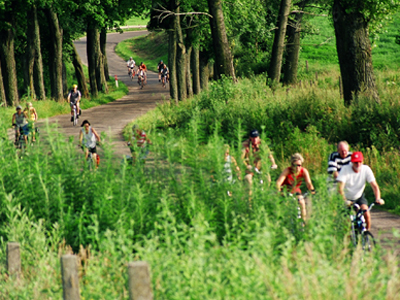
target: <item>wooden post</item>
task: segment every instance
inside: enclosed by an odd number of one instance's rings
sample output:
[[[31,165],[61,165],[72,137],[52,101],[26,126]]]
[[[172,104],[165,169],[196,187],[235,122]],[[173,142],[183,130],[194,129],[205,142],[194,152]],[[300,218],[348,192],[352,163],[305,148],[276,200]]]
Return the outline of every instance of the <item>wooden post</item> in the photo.
[[[306,71],[308,74],[309,68],[308,59],[307,61],[306,59]]]
[[[77,256],[68,254],[61,257],[61,270],[62,274],[63,296],[63,300],[79,300],[80,297],[78,273]]]
[[[139,261],[135,262],[128,263],[129,287],[129,292],[130,300],[153,300],[153,294],[151,286],[150,273],[150,269],[148,263],[144,261]]]
[[[8,242],[7,245],[6,253],[7,257],[7,269],[9,276],[16,275],[18,279],[21,271],[20,245],[16,242]]]
[[[316,70],[315,75],[316,80],[318,83],[318,72]]]

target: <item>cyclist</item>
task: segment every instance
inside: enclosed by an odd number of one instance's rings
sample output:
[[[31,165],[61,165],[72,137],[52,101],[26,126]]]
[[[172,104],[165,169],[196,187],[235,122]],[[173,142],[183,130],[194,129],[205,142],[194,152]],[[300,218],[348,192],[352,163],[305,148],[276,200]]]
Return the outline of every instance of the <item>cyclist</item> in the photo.
[[[165,64],[163,64],[163,66],[161,70],[161,72],[162,84],[164,88],[166,87],[166,83],[169,79],[169,70]]]
[[[147,81],[147,68],[146,66],[142,61],[139,66],[139,71],[142,70],[143,72],[143,77],[144,81],[148,82]]]
[[[18,144],[18,139],[19,141],[20,134],[23,134],[24,139],[26,144],[27,144],[27,137],[29,133],[29,126],[26,113],[22,111],[22,106],[18,105],[16,108],[16,113],[13,114],[12,121],[12,126],[15,127],[15,144]]]
[[[145,75],[146,77],[144,69],[139,69],[138,74],[137,72],[138,80],[138,84],[142,86],[141,87],[142,89],[145,81]]]
[[[82,123],[79,138],[79,143],[82,149],[84,150],[85,154],[85,162],[87,159],[90,151],[91,154],[92,152],[92,156],[94,163],[95,161],[96,168],[98,167],[97,162],[97,158],[96,141],[101,142],[100,136],[98,134],[94,128],[92,128],[88,120],[84,120]]]
[[[161,61],[159,62],[157,67],[158,71],[158,77],[160,83],[161,81],[161,73],[164,65],[163,60],[159,60]]]
[[[135,73],[134,70],[135,66],[135,62],[131,56],[130,58],[127,62],[128,74],[130,77],[133,77]]]
[[[26,116],[29,124],[29,128],[32,133],[32,141],[35,142],[35,122],[37,121],[38,117],[36,110],[33,106],[31,102],[28,102],[24,111],[24,113]]]
[[[382,206],[385,202],[381,198],[380,190],[373,173],[370,167],[366,165],[363,165],[364,158],[362,152],[354,152],[351,156],[351,164],[344,166],[341,170],[336,179],[339,183],[339,192],[349,207],[355,203],[359,205],[361,210],[365,211],[364,215],[366,220],[366,228],[369,232],[371,225],[371,218],[368,209],[368,202],[365,197],[364,192],[366,182],[368,182],[371,186],[375,196],[375,203]]]
[[[251,197],[252,193],[251,189],[253,178],[255,172],[259,173],[261,168],[261,148],[262,140],[260,139],[258,130],[254,129],[249,133],[249,138],[245,140],[242,144],[243,148],[241,158],[246,166],[246,174],[244,178],[249,190],[249,196]],[[273,156],[270,150],[266,144],[264,149],[268,152],[268,156],[272,164],[271,168],[276,170],[277,166]],[[271,180],[269,174],[268,173],[267,178],[270,183]]]
[[[147,137],[146,132],[142,129],[140,129],[138,125],[134,124],[132,127],[132,134],[128,143],[132,156],[133,163],[138,158],[143,160],[146,159],[149,152],[148,145],[152,143],[151,142]]]
[[[75,84],[74,83],[73,88],[69,93],[67,99],[70,104],[71,110],[71,123],[73,120],[73,114],[74,114],[73,110],[74,106],[76,107],[77,117],[78,119],[80,114],[81,115],[80,105],[81,95],[80,91],[77,88],[79,87]]]
[[[349,144],[345,141],[340,141],[337,146],[337,152],[330,153],[328,164],[328,168],[327,170],[329,175],[327,179],[328,192],[332,193],[333,192],[337,191],[337,183],[336,179],[342,167],[349,164],[351,159],[352,152],[349,151]]]
[[[306,209],[306,205],[305,200],[302,194],[300,187],[304,180],[308,190],[310,190],[312,194],[316,194],[312,183],[310,177],[308,170],[302,166],[304,162],[304,159],[300,153],[296,153],[291,156],[291,166],[284,169],[278,178],[276,184],[278,191],[282,191],[282,189],[286,187],[287,191],[292,194],[296,194],[298,199],[298,203],[299,203],[303,220],[306,221],[307,214]]]

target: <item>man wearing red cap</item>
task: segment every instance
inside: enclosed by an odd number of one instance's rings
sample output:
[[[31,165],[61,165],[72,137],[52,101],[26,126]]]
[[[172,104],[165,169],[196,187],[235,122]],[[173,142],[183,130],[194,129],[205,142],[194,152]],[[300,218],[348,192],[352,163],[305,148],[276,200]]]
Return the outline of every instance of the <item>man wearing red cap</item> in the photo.
[[[370,167],[366,165],[363,165],[363,154],[360,152],[354,152],[351,156],[351,164],[343,166],[336,180],[339,182],[339,192],[343,197],[346,202],[346,204],[351,205],[355,203],[359,205],[362,210],[366,211],[364,215],[366,220],[367,230],[370,230],[371,222],[370,214],[368,210],[368,202],[365,197],[364,192],[366,181],[370,184],[374,192],[376,204],[383,205],[384,201],[381,199],[380,190],[373,173]]]

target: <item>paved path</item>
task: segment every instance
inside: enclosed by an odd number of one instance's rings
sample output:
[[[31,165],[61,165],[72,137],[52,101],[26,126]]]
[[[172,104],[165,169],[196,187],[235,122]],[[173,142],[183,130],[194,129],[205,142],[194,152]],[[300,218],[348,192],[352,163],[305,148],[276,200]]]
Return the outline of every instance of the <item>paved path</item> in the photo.
[[[108,104],[91,108],[83,111],[80,121],[87,119],[98,132],[104,131],[112,134],[114,152],[116,156],[122,157],[125,154],[130,154],[128,147],[124,143],[122,132],[125,125],[155,107],[157,103],[169,98],[169,89],[164,89],[158,81],[158,74],[148,71],[148,82],[142,91],[136,81],[131,81],[127,73],[126,62],[114,53],[114,49],[117,44],[123,40],[138,36],[147,34],[147,31],[132,31],[134,32],[116,33],[111,33],[107,35],[107,41],[106,50],[110,76],[117,75],[119,80],[125,83],[129,89],[129,94],[122,98]],[[52,123],[57,122],[64,133],[68,136],[73,136],[77,138],[79,134],[79,128],[72,126],[69,115],[59,115],[48,119]],[[86,36],[75,42],[76,47],[83,63],[87,65],[86,44]]]

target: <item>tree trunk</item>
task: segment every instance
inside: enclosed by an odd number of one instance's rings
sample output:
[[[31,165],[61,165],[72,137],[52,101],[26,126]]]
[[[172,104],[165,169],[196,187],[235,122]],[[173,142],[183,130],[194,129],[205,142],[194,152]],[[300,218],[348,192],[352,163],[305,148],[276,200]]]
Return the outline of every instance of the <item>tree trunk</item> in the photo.
[[[63,90],[63,94],[66,98],[67,96],[69,91],[68,87],[67,74],[65,62],[63,62],[62,75]]]
[[[98,95],[97,81],[96,74],[96,68],[95,47],[95,42],[96,30],[92,29],[90,25],[88,25],[87,32],[87,50],[88,64],[88,68],[90,87],[90,92],[92,97],[97,97]]]
[[[215,56],[215,60],[217,75],[218,80],[223,75],[230,77],[235,81],[236,81],[235,73],[234,69],[232,56],[229,44],[227,37],[223,13],[222,9],[221,0],[207,0],[209,9],[209,13],[214,17],[210,19],[210,23],[213,41],[214,52]]]
[[[343,93],[345,105],[350,105],[353,98],[353,94],[356,96],[361,92],[379,102],[379,97],[377,92],[373,70],[372,62],[371,47],[368,31],[369,23],[361,13],[357,12],[352,12],[346,13],[347,6],[340,0],[335,0],[333,7],[333,17],[336,39],[336,44],[340,67],[343,85]]]
[[[110,77],[108,67],[108,63],[106,53],[107,32],[107,31],[106,27],[101,30],[100,37],[100,49],[103,57],[104,73],[105,79],[106,81],[110,80]]]
[[[52,8],[50,8],[45,10],[48,20],[50,30],[51,34],[51,42],[50,57],[51,73],[50,75],[52,90],[51,94],[55,101],[63,101],[63,94],[62,71],[63,66],[62,57],[62,46],[63,32],[60,27],[58,18],[57,13],[54,12]]]
[[[184,43],[183,36],[181,28],[180,19],[179,15],[175,16],[177,20],[176,23],[177,39],[176,44],[177,42],[177,48],[176,69],[177,73],[178,93],[178,97],[181,102],[187,98],[187,93],[186,70],[186,48]],[[179,13],[179,6],[176,10],[177,13]]]
[[[191,64],[191,55],[193,48],[194,47],[190,46],[187,48],[186,63],[186,75],[187,93],[187,97],[189,98],[193,97],[193,87],[192,83]]]
[[[297,81],[298,62],[300,49],[300,42],[301,22],[303,14],[299,13],[295,13],[295,22],[287,26],[287,37],[286,54],[286,58],[284,68],[284,73],[283,82],[286,84],[295,84]]]
[[[278,28],[275,33],[272,51],[271,56],[271,60],[268,72],[268,77],[271,82],[275,82],[279,83],[280,79],[282,62],[287,24],[288,20],[288,16],[290,12],[291,0],[281,0],[280,11],[279,10],[278,22],[277,26]],[[268,79],[267,82],[268,85]]]
[[[5,91],[4,86],[2,73],[1,68],[1,59],[0,62],[0,107],[3,106],[7,106]]]
[[[35,99],[34,91],[33,86],[34,88],[33,76],[34,56],[32,52],[31,54],[32,49],[31,44],[30,46],[29,41],[25,49],[25,54],[16,59],[23,62],[22,63],[23,73],[23,88],[20,92],[24,95],[29,96],[27,97],[31,98]]]
[[[35,54],[33,71],[34,77],[34,83],[35,93],[39,99],[44,100],[46,97],[44,84],[43,69],[43,65],[41,48],[40,33],[40,29],[37,16],[37,10],[36,6],[33,6],[32,11],[32,15],[31,26],[33,27],[32,34],[32,42],[34,50],[34,56]]]
[[[202,91],[206,90],[208,89],[209,73],[209,58],[206,52],[199,51],[199,64],[200,82],[200,86]]]
[[[199,94],[201,90],[200,83],[200,70],[199,53],[199,49],[193,47],[191,55],[191,65],[193,80],[192,79],[193,85],[193,93],[197,95],[198,94]]]
[[[0,56],[2,68],[3,81],[6,99],[6,103],[11,106],[17,105],[19,102],[18,87],[17,83],[16,64],[14,54],[14,31],[15,25],[14,27],[7,30],[4,29],[0,31]],[[11,22],[13,25],[13,18],[9,17],[12,18]]]
[[[87,87],[86,80],[82,65],[81,60],[74,44],[75,43],[72,43],[73,51],[73,58],[72,62],[74,67],[79,89],[83,97],[88,98],[89,98],[89,92]]]
[[[176,63],[177,57],[177,30],[176,32],[177,27],[177,23],[178,19],[174,16],[171,16],[172,19],[168,33],[169,38],[168,47],[168,60],[170,79],[170,96],[171,100],[174,99],[176,104],[178,104],[178,91]],[[171,1],[171,5],[170,10],[175,11],[176,7],[175,1]]]

